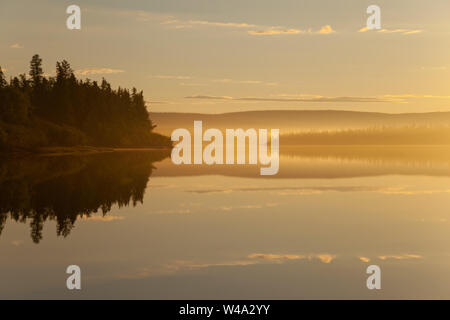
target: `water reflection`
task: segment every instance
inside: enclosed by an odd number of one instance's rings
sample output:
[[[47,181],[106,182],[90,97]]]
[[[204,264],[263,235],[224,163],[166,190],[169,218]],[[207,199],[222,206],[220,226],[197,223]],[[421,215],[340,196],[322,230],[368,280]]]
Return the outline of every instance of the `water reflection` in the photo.
[[[136,152],[108,153],[85,156],[31,157],[15,159],[1,159],[0,164],[0,235],[9,217],[13,220],[30,224],[32,240],[37,243],[43,238],[42,231],[44,222],[48,220],[55,220],[57,224],[57,235],[65,237],[69,234],[78,218],[88,217],[92,214],[101,211],[104,217],[111,209],[114,204],[120,207],[142,203],[147,184],[154,168],[153,163],[169,156],[167,151],[159,152]]]
[[[261,177],[257,166],[174,166],[167,154],[137,153],[119,153],[78,157],[49,157],[2,161],[0,168],[0,202],[2,226],[7,223],[0,238],[1,263],[0,275],[8,275],[1,279],[0,298],[85,298],[222,299],[379,298],[448,298],[450,257],[449,249],[450,159],[448,147],[351,148],[307,147],[281,151],[279,176]],[[66,290],[64,269],[70,264],[82,266],[84,289],[76,293]],[[367,264],[378,264],[383,270],[382,291],[377,293],[365,288]],[[37,246],[28,237],[28,225],[19,222],[32,223],[34,241],[44,238]],[[60,235],[72,234],[66,238],[55,236],[55,224]]]
[[[142,203],[148,180],[153,173],[156,177],[217,175],[266,179],[287,178],[308,179],[315,178],[324,179],[377,176],[397,174],[408,175],[450,176],[450,147],[401,147],[397,146],[371,147],[337,147],[308,147],[282,148],[280,158],[280,172],[274,176],[260,176],[258,165],[174,165],[170,159],[170,151],[146,151],[106,153],[92,155],[76,156],[32,157],[9,159],[0,159],[0,236],[8,219],[30,224],[32,240],[37,244],[42,238],[43,222],[54,219],[57,223],[57,235],[65,237],[69,234],[78,218],[89,217],[94,213],[100,212],[105,216],[114,204],[120,207]],[[360,188],[351,187],[348,191],[361,191]],[[294,188],[297,193],[304,192],[303,188]],[[161,161],[156,171],[153,163]],[[204,192],[215,192],[213,189]],[[265,190],[271,190],[266,185]],[[305,189],[311,191],[311,186]],[[396,190],[387,190],[391,193]]]

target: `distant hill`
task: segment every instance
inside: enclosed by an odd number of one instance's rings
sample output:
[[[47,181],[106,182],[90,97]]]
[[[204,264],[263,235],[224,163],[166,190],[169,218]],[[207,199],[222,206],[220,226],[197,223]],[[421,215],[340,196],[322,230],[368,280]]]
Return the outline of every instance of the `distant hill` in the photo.
[[[411,113],[397,114],[393,114],[370,112],[338,111],[331,110],[315,111],[285,111],[258,111],[238,112],[219,114],[175,113],[150,113],[150,117],[157,126],[155,131],[165,135],[170,135],[173,130],[177,128],[193,128],[193,120],[202,120],[204,128],[216,128],[220,129],[229,128],[279,128],[282,134],[294,132],[314,130],[332,130],[355,129],[388,127],[425,126],[450,126],[450,112]]]

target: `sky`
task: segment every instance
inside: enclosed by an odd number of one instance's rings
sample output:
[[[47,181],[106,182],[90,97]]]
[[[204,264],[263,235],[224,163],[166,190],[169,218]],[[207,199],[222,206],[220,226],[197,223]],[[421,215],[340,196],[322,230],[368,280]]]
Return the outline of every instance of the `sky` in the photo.
[[[55,63],[63,59],[69,60],[78,77],[99,80],[104,77],[115,86],[142,89],[151,112],[187,112],[218,113],[253,110],[325,110],[329,109],[394,113],[450,111],[450,0],[425,1],[421,0],[277,0],[132,0],[128,1],[100,0],[39,0],[2,0],[0,4],[0,64],[7,77],[28,71],[31,56],[37,53],[42,57],[45,73],[50,76],[54,75]],[[66,26],[66,8],[73,3],[81,7],[81,30],[68,30]],[[368,6],[374,4],[381,7],[381,30],[365,30]]]

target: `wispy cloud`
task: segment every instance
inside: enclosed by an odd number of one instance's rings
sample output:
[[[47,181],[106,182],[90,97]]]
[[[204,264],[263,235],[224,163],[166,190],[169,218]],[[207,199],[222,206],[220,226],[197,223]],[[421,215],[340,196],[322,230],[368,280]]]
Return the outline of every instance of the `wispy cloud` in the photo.
[[[387,34],[394,33],[406,35],[416,34],[424,32],[424,30],[418,29],[386,29],[370,30],[366,27],[362,27],[357,31],[361,33],[365,32],[372,31],[379,33],[383,33]]]
[[[243,84],[254,85],[258,85],[275,86],[279,84],[276,82],[268,82],[260,80],[240,80],[234,79],[225,78],[221,79],[216,79],[210,80],[215,83],[232,84]]]
[[[399,254],[397,255],[384,255],[378,256],[379,259],[384,260],[392,259],[396,260],[400,260],[417,259],[421,259],[422,257],[421,255],[413,254]]]
[[[399,100],[386,97],[359,97],[353,96],[331,97],[317,96],[319,97],[309,97],[287,98],[260,97],[238,97],[222,96],[200,95],[194,95],[192,96],[186,96],[185,99],[200,99],[223,100],[245,101],[268,102],[298,102],[300,103],[305,102],[309,103],[313,102],[326,103],[332,102],[337,103],[341,102],[345,103],[352,102],[364,103],[377,102],[395,102]]]
[[[305,33],[305,31],[297,29],[269,29],[267,30],[252,30],[248,31],[248,34],[253,35],[262,36],[281,35],[291,35]]]
[[[94,75],[107,74],[111,74],[122,73],[126,71],[120,69],[102,68],[86,68],[84,69],[80,69],[75,71],[76,74],[83,75]]]
[[[388,102],[393,103],[408,103],[408,100],[415,99],[450,99],[450,96],[442,95],[418,94],[387,94],[379,96],[368,97],[354,96],[345,96],[331,97],[308,94],[279,94],[278,97],[238,97],[226,96],[204,95],[194,95],[184,97],[187,99],[210,100],[250,101],[257,102],[287,102],[310,103],[347,103],[351,102],[356,103],[384,103]]]
[[[177,75],[153,75],[149,77],[160,79],[178,80],[185,80],[192,79],[192,77],[191,76]]]
[[[306,30],[297,29],[293,28],[285,28],[280,26],[270,27],[266,29],[260,30],[251,30],[247,32],[251,35],[262,36],[285,35],[308,34],[331,34],[336,32],[330,25],[326,25],[321,27],[321,29],[317,31],[313,31],[311,28]]]
[[[188,20],[178,19],[171,17],[161,22],[162,25],[167,25],[174,29],[190,29],[194,27],[204,27],[223,28],[246,29],[252,29],[246,32],[251,35],[262,36],[285,35],[308,34],[330,34],[335,32],[330,25],[322,26],[320,30],[314,31],[310,28],[304,30],[296,28],[280,26],[269,26],[257,25],[252,23],[242,22],[214,21],[202,20]],[[139,14],[142,18],[142,13]]]
[[[370,262],[371,259],[367,257],[362,256],[358,258],[360,259],[359,260],[363,262]]]
[[[336,31],[332,29],[333,28],[329,25],[325,25],[327,26],[324,26],[320,29],[318,33],[321,34],[328,34],[335,33]]]

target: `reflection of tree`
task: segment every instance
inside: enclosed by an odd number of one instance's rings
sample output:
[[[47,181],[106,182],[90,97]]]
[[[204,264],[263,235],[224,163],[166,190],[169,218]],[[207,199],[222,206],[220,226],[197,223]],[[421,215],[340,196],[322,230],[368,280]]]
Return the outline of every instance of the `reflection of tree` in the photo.
[[[138,202],[142,203],[147,183],[153,169],[152,163],[165,158],[168,154],[164,151],[158,152],[129,152],[83,156],[45,157],[0,161],[0,234],[9,216],[13,220],[23,222],[30,221],[32,240],[37,243],[42,239],[42,228],[46,220],[55,220],[57,224],[57,234],[65,237],[69,234],[77,218],[90,215],[100,210],[104,216],[109,211],[113,205],[127,206],[131,203],[135,206]]]

